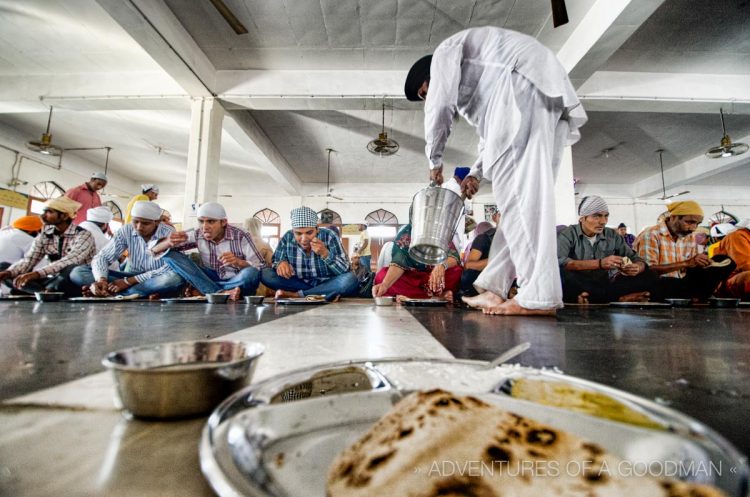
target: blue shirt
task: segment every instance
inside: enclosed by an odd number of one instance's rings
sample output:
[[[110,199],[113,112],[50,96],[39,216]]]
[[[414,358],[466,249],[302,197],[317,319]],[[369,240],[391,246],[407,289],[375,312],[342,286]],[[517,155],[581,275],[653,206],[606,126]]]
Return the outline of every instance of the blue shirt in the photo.
[[[273,255],[273,266],[275,270],[282,261],[287,261],[293,267],[296,277],[308,283],[312,280],[328,279],[334,276],[348,272],[351,268],[350,263],[339,238],[332,232],[325,228],[320,228],[317,236],[328,248],[328,255],[325,259],[311,251],[308,255],[296,241],[292,230],[287,231],[280,241]]]
[[[151,254],[149,249],[161,239],[168,237],[176,229],[164,223],[159,224],[150,241],[146,242],[136,231],[132,224],[126,224],[121,227],[107,246],[95,256],[92,262],[92,271],[96,281],[108,275],[108,267],[112,262],[117,261],[124,251],[128,250],[128,258],[130,265],[130,271],[134,273],[141,273],[134,276],[139,283],[143,282],[162,273],[169,271],[168,267],[161,258],[156,258]]]

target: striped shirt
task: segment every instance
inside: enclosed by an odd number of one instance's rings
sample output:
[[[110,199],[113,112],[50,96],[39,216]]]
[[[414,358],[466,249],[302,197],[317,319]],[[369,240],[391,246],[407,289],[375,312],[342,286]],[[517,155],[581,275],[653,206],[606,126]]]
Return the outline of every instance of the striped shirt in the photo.
[[[685,261],[697,255],[697,244],[693,233],[675,239],[668,229],[665,222],[661,220],[659,224],[645,229],[638,237],[632,247],[645,261],[650,266],[667,265]],[[662,274],[661,277],[683,278],[686,273],[686,268],[668,273]]]
[[[35,271],[42,276],[55,275],[67,267],[90,263],[95,253],[95,243],[91,233],[71,223],[62,234],[57,233],[54,225],[48,225],[44,227],[41,234],[36,237],[31,247],[22,260],[18,261],[8,269],[12,277],[27,273],[33,269],[41,259],[47,256],[53,262]]]
[[[328,229],[320,228],[317,236],[328,248],[329,254],[325,259],[316,254],[311,250],[308,255],[296,241],[292,230],[287,231],[280,241],[274,253],[273,260],[273,269],[277,268],[282,261],[287,261],[293,267],[296,277],[307,282],[316,279],[327,279],[348,272],[351,268],[349,260],[338,237]]]
[[[204,232],[202,228],[186,232],[188,238],[187,242],[173,248],[180,251],[184,251],[197,248],[204,266],[216,271],[222,280],[231,279],[242,269],[235,266],[223,264],[218,258],[224,253],[230,252],[240,259],[248,261],[251,266],[259,269],[264,267],[265,263],[262,256],[256,247],[249,233],[230,225],[226,225],[224,238],[218,242],[204,238]]]
[[[169,236],[176,229],[165,223],[160,222],[150,241],[146,242],[137,232],[132,224],[125,224],[120,228],[107,246],[93,258],[92,271],[96,280],[108,277],[108,266],[115,261],[127,250],[130,267],[130,271],[134,273],[141,273],[134,276],[139,283],[161,274],[169,271],[169,268],[162,259],[154,257],[149,249],[161,239]]]

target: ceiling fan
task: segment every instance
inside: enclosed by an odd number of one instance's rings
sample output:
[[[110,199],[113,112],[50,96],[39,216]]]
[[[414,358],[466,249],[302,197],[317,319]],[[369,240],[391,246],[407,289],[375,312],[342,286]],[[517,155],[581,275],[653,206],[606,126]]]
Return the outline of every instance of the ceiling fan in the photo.
[[[222,0],[209,0],[237,35],[240,35],[248,33],[247,29],[230,9],[226,5]]]
[[[723,135],[719,146],[711,148],[705,153],[706,156],[713,159],[718,158],[725,158],[743,154],[743,153],[747,152],[750,147],[744,143],[734,143],[734,145],[726,131],[723,113],[723,109],[720,108],[720,113]]]
[[[50,133],[50,129],[53,107],[50,106],[48,121],[46,130],[39,141],[30,141],[26,143],[26,147],[30,150],[46,155],[53,156],[60,156],[63,152],[63,148],[52,144],[52,136]]]
[[[627,142],[622,141],[618,143],[602,149],[600,153],[593,158],[609,158],[611,153],[621,146],[622,145],[626,143]]]
[[[331,153],[336,151],[330,148],[327,148],[326,151],[328,155],[327,160],[327,174],[326,193],[323,195],[313,195],[319,197],[323,197],[335,199],[340,201],[345,199],[332,194],[333,189],[330,186],[330,179],[331,157]]]
[[[685,191],[667,196],[666,193],[662,156],[664,151],[663,149],[659,149],[655,152],[659,153],[659,160],[660,166],[663,195],[659,200],[668,201],[672,201],[669,199],[679,196],[690,193],[690,191]]]
[[[385,101],[383,101],[382,108],[382,130],[376,139],[370,141],[367,145],[367,150],[372,153],[381,157],[389,156],[395,154],[399,149],[399,144],[393,139],[389,138],[385,130],[384,122],[385,114]]]

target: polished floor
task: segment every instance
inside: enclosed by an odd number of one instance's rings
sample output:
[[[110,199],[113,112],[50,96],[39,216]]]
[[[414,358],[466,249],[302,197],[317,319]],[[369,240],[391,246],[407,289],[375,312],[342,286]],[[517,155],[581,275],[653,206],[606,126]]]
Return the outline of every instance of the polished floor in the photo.
[[[516,344],[528,341],[532,347],[514,360],[526,366],[556,368],[569,374],[625,390],[682,411],[717,430],[745,454],[750,453],[750,425],[746,421],[750,406],[750,308],[618,309],[605,306],[569,307],[559,312],[557,318],[484,316],[481,312],[457,308],[377,308],[367,301],[348,301],[324,306],[167,304],[134,302],[99,304],[0,302],[0,400],[4,401],[0,416],[24,434],[17,439],[8,433],[0,442],[0,457],[8,456],[8,448],[44,436],[42,431],[35,435],[29,426],[55,416],[68,418],[72,414],[54,410],[55,403],[43,404],[45,411],[25,410],[39,392],[63,390],[67,385],[102,376],[101,358],[112,350],[142,344],[237,335],[270,343],[264,376],[305,365],[349,358],[397,356],[442,356],[489,360]],[[101,421],[101,443],[118,425],[115,418],[76,406],[75,422],[84,425]],[[186,429],[194,439],[200,431],[200,421],[161,428],[160,437],[178,437]],[[128,434],[135,440],[154,429],[145,424],[127,424]],[[21,494],[42,495],[44,491],[30,492],[22,474],[16,487]],[[202,495],[206,485],[197,475],[192,494]],[[106,487],[106,494],[118,495],[112,481]],[[0,488],[7,460],[0,460]],[[50,471],[59,471],[59,462],[48,461]],[[49,493],[72,487],[45,487]],[[126,448],[137,453],[138,442]],[[198,464],[193,454],[187,466]],[[135,465],[137,457],[123,459]]]

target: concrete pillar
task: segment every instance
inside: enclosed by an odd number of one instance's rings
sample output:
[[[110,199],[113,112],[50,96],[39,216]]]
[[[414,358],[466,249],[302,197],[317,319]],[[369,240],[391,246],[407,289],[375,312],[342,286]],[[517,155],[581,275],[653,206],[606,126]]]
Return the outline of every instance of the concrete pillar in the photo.
[[[573,174],[572,147],[565,147],[557,177],[555,186],[556,208],[556,224],[561,224],[568,225],[576,223],[578,218],[576,212],[576,203]]]
[[[192,103],[191,126],[188,151],[183,214],[183,226],[187,228],[192,227],[195,223],[195,206],[208,201],[216,201],[218,196],[218,181],[222,128],[224,109],[215,98],[195,98]]]

